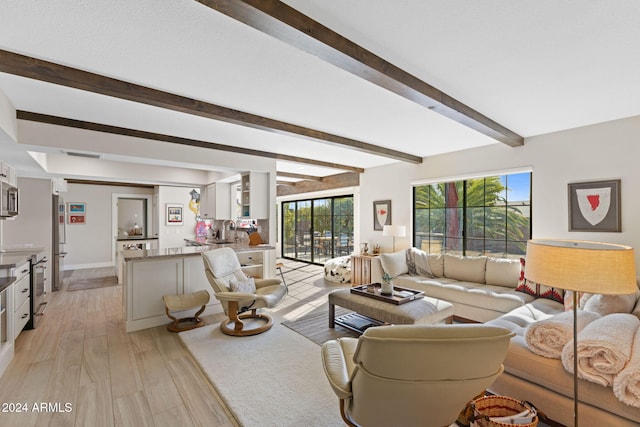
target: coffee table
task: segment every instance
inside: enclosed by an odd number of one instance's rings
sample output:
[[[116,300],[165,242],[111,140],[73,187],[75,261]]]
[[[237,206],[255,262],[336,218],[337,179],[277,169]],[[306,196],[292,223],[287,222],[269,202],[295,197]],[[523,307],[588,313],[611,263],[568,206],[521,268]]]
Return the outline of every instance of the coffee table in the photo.
[[[372,320],[367,326],[374,326],[385,323],[392,324],[427,324],[452,323],[454,312],[453,306],[450,302],[426,296],[400,305],[353,293],[348,289],[340,289],[332,292],[328,295],[329,307],[329,327],[334,329],[337,324],[362,333],[362,330],[353,326],[354,321],[342,322],[335,317],[335,306],[344,307]],[[364,322],[356,322],[361,324]]]

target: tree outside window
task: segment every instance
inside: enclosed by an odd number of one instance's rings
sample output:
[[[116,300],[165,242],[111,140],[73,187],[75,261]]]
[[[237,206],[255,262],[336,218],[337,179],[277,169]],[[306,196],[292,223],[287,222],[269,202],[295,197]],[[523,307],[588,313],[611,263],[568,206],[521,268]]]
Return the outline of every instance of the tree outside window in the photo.
[[[504,257],[518,257],[525,254],[526,244],[531,235],[531,173],[519,173],[418,186],[414,188],[414,242],[415,246],[431,253],[446,253],[466,255],[488,255]]]

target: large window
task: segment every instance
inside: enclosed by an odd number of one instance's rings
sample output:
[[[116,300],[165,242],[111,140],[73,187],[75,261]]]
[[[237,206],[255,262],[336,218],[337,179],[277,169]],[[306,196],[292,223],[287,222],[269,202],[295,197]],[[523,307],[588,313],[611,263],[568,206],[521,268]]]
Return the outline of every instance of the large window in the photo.
[[[467,255],[490,255],[504,257],[518,257],[525,254],[526,244],[531,235],[531,172],[520,173],[430,184],[414,187],[414,246],[432,253],[447,253]]]
[[[353,195],[318,199],[285,202],[282,203],[282,257],[315,263],[322,263],[329,259],[339,256],[348,255],[353,251]]]

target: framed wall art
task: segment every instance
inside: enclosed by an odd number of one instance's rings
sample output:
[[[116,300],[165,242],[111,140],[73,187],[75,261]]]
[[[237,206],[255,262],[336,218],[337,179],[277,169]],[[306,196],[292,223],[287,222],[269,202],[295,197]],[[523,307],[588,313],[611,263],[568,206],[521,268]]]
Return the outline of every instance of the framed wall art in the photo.
[[[82,202],[69,202],[67,205],[67,224],[86,224],[86,203]],[[64,217],[64,207],[59,207],[59,214]]]
[[[183,225],[183,204],[166,204],[166,225]]]
[[[569,210],[569,231],[621,232],[620,184],[621,180],[609,180],[574,183],[568,184]]]
[[[383,225],[391,225],[391,200],[383,200],[379,201],[374,201],[373,203],[374,217],[373,215],[374,230],[383,230]]]
[[[86,219],[85,215],[81,214],[75,215],[77,214],[69,214],[68,217],[68,224],[86,224]]]

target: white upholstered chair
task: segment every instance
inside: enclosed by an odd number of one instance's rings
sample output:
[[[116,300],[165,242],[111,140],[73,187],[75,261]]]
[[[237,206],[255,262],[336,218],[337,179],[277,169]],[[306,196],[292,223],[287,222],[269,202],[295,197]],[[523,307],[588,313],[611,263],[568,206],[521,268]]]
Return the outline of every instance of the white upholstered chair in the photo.
[[[370,427],[385,426],[447,426],[454,422],[467,403],[492,384],[496,377],[503,372],[503,363],[512,333],[507,329],[476,324],[458,325],[399,325],[368,328],[360,338],[342,338],[324,343],[321,350],[324,369],[331,386],[339,399],[342,418],[348,425]]]
[[[229,317],[220,324],[221,329],[225,334],[237,336],[255,335],[266,331],[272,327],[272,320],[270,316],[256,312],[261,308],[271,308],[279,304],[287,293],[287,287],[278,279],[258,279],[248,278],[243,272],[235,251],[230,248],[220,248],[202,253],[206,275],[214,291],[214,296],[220,301],[225,313]],[[244,320],[255,319],[263,324],[257,327],[246,327]]]

